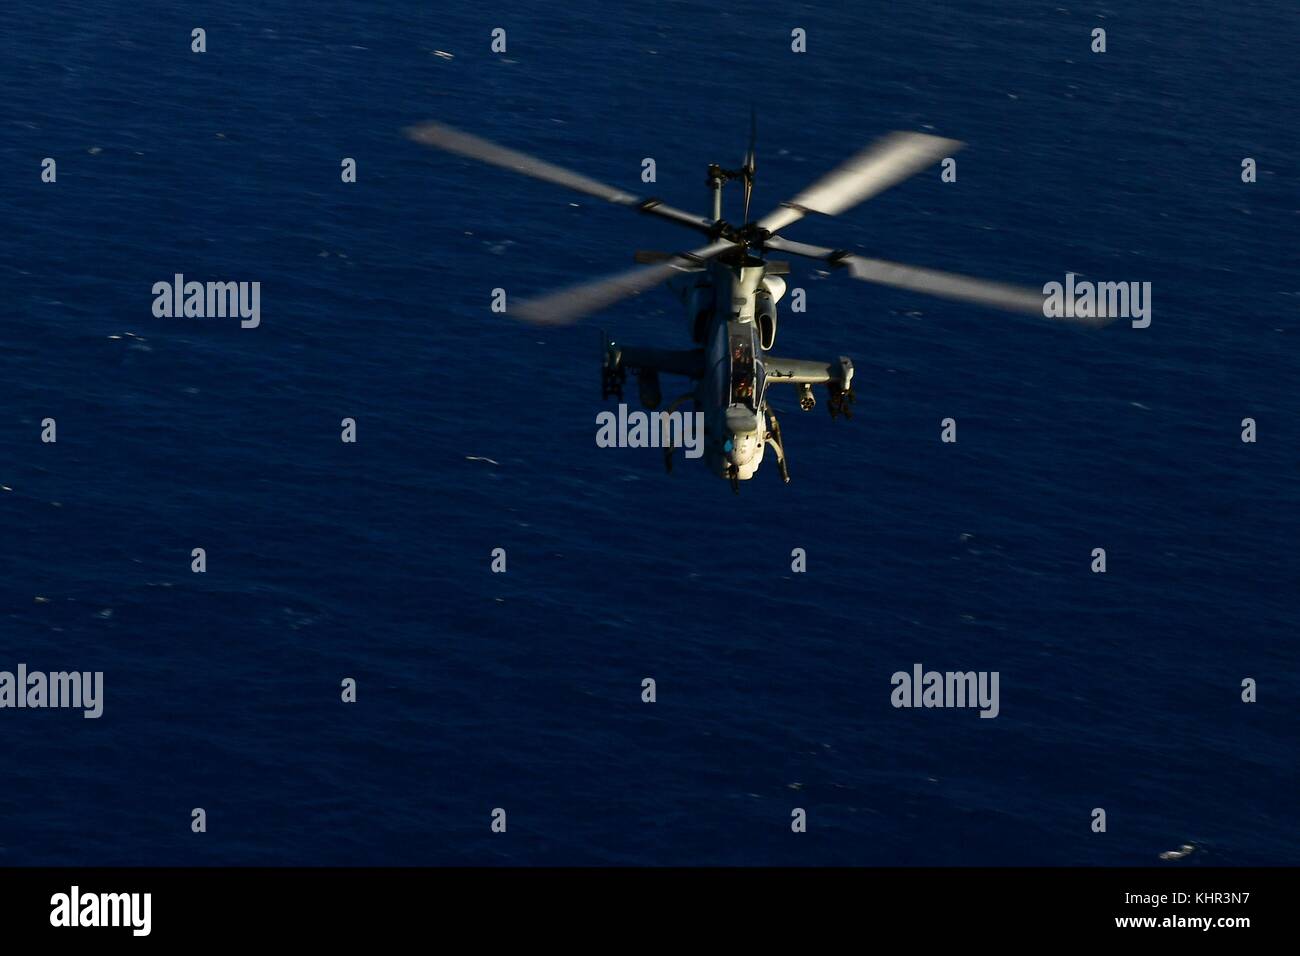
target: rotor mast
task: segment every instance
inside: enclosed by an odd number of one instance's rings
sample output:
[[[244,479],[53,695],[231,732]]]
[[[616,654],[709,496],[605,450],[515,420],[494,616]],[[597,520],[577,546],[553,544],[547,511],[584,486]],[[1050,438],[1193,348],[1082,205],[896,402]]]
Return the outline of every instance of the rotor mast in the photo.
[[[708,184],[711,194],[714,231],[719,235],[729,235],[735,231],[722,219],[722,187],[726,182],[737,179],[742,180],[744,187],[744,208],[741,227],[748,225],[755,167],[756,121],[756,113],[751,104],[751,118],[749,142],[744,163],[741,168],[734,170],[727,170],[712,162],[708,168]]]
[[[708,168],[708,187],[711,193],[712,218],[715,224],[722,222],[722,187],[726,178],[723,170],[716,164],[710,164]]]

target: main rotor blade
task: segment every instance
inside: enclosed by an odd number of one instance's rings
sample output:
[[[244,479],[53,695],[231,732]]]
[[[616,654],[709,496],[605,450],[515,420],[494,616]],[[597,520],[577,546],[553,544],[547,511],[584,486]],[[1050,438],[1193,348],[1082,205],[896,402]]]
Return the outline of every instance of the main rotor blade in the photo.
[[[846,267],[854,278],[944,298],[1047,318],[1043,307],[1045,296],[1040,292],[1029,288],[963,276],[958,274],[854,255],[831,249],[774,237],[764,242],[767,248],[826,261],[833,265]],[[1094,327],[1107,326],[1115,317],[1052,317],[1053,321],[1069,322]]]
[[[666,205],[657,199],[644,199],[568,169],[549,163],[528,154],[507,148],[436,122],[426,122],[405,130],[408,137],[419,143],[566,187],[619,205],[626,206],[705,232],[712,228],[713,223],[709,220]]]
[[[811,212],[826,215],[835,215],[881,192],[961,148],[964,144],[955,140],[920,133],[896,132],[887,135],[862,151],[759,221],[758,226],[775,233]]]
[[[756,167],[756,109],[751,102],[751,119],[749,139],[745,165],[752,173]]]
[[[653,287],[682,272],[694,271],[703,262],[734,246],[730,240],[721,240],[688,253],[680,253],[659,264],[631,270],[601,279],[581,284],[525,302],[516,308],[508,308],[508,313],[525,321],[542,324],[568,324],[626,297]]]
[[[756,110],[751,102],[751,123],[749,143],[744,166],[744,202],[742,224],[748,224],[756,163]]]

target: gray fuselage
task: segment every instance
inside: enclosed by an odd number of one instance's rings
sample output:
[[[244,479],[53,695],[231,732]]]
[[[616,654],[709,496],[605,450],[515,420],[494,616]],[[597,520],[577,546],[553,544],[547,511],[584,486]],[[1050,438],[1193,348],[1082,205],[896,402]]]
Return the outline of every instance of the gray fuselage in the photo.
[[[764,290],[765,266],[760,259],[748,258],[740,266],[716,260],[711,261],[706,272],[698,276],[692,290],[694,307],[689,311],[694,322],[704,313],[702,332],[706,373],[696,393],[697,408],[705,414],[704,458],[709,468],[719,476],[747,480],[753,476],[763,460],[766,432],[763,410],[763,394],[765,383],[764,355],[756,317],[756,298]]]

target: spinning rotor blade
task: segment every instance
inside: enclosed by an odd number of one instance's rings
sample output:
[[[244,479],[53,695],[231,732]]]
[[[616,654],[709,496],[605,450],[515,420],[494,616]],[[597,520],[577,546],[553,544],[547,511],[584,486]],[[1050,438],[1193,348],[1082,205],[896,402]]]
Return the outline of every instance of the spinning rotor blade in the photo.
[[[957,274],[854,255],[831,249],[774,237],[765,242],[767,248],[826,261],[833,265],[847,267],[854,278],[944,298],[1033,315],[1045,319],[1043,308],[1044,295],[1033,289],[968,277]],[[1114,317],[1056,317],[1051,320],[1097,327],[1109,324]]]
[[[964,144],[955,140],[920,133],[894,132],[869,146],[758,222],[760,227],[774,233],[812,212],[824,215],[835,215],[881,192],[961,148]]]
[[[678,254],[661,263],[627,271],[605,278],[581,284],[525,302],[515,309],[509,309],[510,314],[525,321],[542,324],[568,324],[626,297],[653,287],[682,272],[694,271],[700,263],[734,246],[730,240],[719,240],[705,247],[689,252]]]
[[[709,220],[668,206],[655,199],[644,199],[567,169],[544,161],[525,153],[503,147],[489,141],[454,129],[436,122],[428,122],[406,129],[406,136],[419,143],[556,184],[620,205],[634,208],[707,233],[714,224]]]

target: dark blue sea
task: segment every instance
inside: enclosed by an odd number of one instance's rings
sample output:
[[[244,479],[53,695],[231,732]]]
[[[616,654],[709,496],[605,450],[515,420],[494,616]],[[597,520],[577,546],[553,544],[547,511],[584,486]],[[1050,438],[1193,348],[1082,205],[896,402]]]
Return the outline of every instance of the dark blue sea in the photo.
[[[0,709],[0,864],[997,864],[1238,865],[1300,862],[1297,443],[1300,9],[1292,2],[684,3],[85,3],[29,4],[0,27],[0,669],[103,671],[105,712]],[[489,309],[494,287],[520,298],[632,266],[633,250],[691,248],[697,237],[593,199],[417,146],[401,130],[432,118],[703,214],[707,163],[741,163],[753,104],[758,116],[757,212],[766,211],[890,129],[961,138],[957,183],[941,184],[937,167],[834,219],[806,218],[787,237],[1032,286],[1077,275],[1152,283],[1152,326],[1079,330],[874,286],[796,260],[789,282],[807,290],[807,313],[782,312],[778,353],[856,361],[858,403],[849,423],[777,398],[794,478],[784,487],[771,460],[737,495],[696,461],[665,475],[659,451],[596,447],[600,327],[624,342],[686,348],[685,317],[667,290],[651,290],[572,328],[529,327]],[[891,674],[914,666],[1000,673],[1000,713],[891,707]],[[261,322],[153,317],[152,285],[174,276],[261,283]],[[958,443],[939,441],[943,418],[957,419]],[[642,158],[657,160],[657,184],[640,182]],[[357,183],[341,183],[342,158],[357,159]],[[206,548],[207,573],[190,572],[192,548]],[[357,420],[357,443],[340,442],[342,418]],[[808,833],[791,833],[792,809],[807,810]],[[507,833],[490,832],[492,809],[508,811]],[[192,28],[206,29],[207,53],[190,52]],[[57,159],[57,183],[41,182],[42,158]],[[807,53],[790,52],[793,28],[807,30]],[[507,573],[490,572],[492,549],[506,549]],[[504,55],[489,50],[494,27],[508,31]],[[1107,30],[1107,53],[1089,51],[1095,27]],[[342,679],[357,680],[357,703],[341,702]]]

